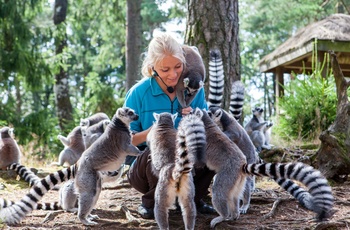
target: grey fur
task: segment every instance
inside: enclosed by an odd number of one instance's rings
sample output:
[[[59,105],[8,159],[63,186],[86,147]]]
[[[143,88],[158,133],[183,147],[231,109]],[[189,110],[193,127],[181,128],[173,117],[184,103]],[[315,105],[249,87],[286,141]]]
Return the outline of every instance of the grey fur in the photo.
[[[250,121],[246,124],[245,129],[250,137],[252,141],[258,152],[259,152],[263,149],[269,149],[271,148],[269,143],[271,134],[271,129],[270,129],[272,125],[273,124],[263,120],[262,115],[262,114],[264,110],[260,107],[256,107],[252,110],[253,116]]]
[[[0,219],[7,224],[15,224],[20,222],[28,213],[37,208],[37,203],[44,195],[48,191],[58,184],[71,179],[75,177],[75,187],[76,191],[79,195],[78,216],[82,223],[88,225],[97,224],[90,220],[97,217],[90,214],[90,213],[97,200],[101,190],[101,180],[100,171],[114,171],[120,168],[127,155],[137,155],[141,154],[139,150],[131,144],[131,136],[129,126],[131,121],[138,119],[138,115],[134,111],[129,108],[119,108],[106,130],[97,141],[94,142],[92,146],[84,152],[82,156],[77,163],[67,168],[58,171],[49,175],[34,185],[23,199],[8,207],[0,210]],[[0,199],[0,204],[4,203],[4,199]]]
[[[198,50],[195,46],[191,46],[183,45],[183,49],[186,61],[186,64],[184,65],[184,69],[182,73],[176,86],[176,94],[179,102],[182,107],[185,108],[189,106],[195,97],[199,89],[204,85],[205,75],[205,67],[202,59],[200,54]]]
[[[0,169],[2,170],[6,170],[9,165],[13,163],[20,163],[20,159],[22,154],[19,148],[15,139],[13,139],[13,128],[5,127],[4,127],[0,129]]]
[[[92,115],[91,116],[80,120],[80,126],[88,126],[86,127],[96,124],[102,120],[108,119],[109,121],[109,119],[108,115],[102,112],[97,112],[99,113],[96,113]]]
[[[212,107],[210,110],[212,114],[213,119],[216,123],[226,135],[232,141],[238,146],[245,156],[248,164],[252,164],[258,162],[257,154],[254,146],[247,133],[243,127],[238,122],[233,115],[220,108],[216,107]],[[250,205],[251,194],[255,187],[255,176],[248,176],[247,179],[242,199],[242,205],[240,209],[240,213],[246,213]]]
[[[58,162],[53,162],[52,165],[58,165],[63,166],[66,162],[69,166],[75,164],[85,150],[85,146],[83,137],[82,133],[82,129],[86,129],[88,127],[98,123],[102,120],[110,118],[104,113],[100,112],[91,116],[80,121],[80,125],[76,127],[69,133],[67,137],[60,135],[56,137],[61,141],[65,148],[60,152]]]
[[[177,133],[174,127],[174,123],[176,116],[169,113],[154,114],[156,120],[147,137],[151,152],[153,170],[159,178],[155,193],[155,207],[154,209],[156,222],[161,229],[169,229],[168,216],[168,211],[174,204],[177,197],[183,214],[185,229],[194,229],[196,214],[196,209],[194,201],[195,190],[193,181],[192,170],[198,154],[202,154],[205,144],[204,126],[200,119],[201,113],[199,109],[199,113],[187,115],[181,119]]]
[[[75,191],[74,184],[74,180],[72,179],[67,181],[60,187],[59,192],[59,202],[43,203],[38,203],[37,209],[48,210],[57,210],[62,209],[69,212],[76,212],[78,205],[78,197]],[[30,187],[34,186],[34,185],[42,180],[42,178],[40,178],[31,170],[20,164],[14,163],[8,167],[8,170],[12,170],[16,172],[22,179],[29,183]],[[116,177],[120,175],[117,171],[112,173],[108,172],[102,172],[102,181],[107,182],[113,178],[113,180],[116,180]]]
[[[82,155],[77,164],[79,165],[75,181],[75,188],[79,198],[78,209],[78,217],[84,225],[93,225],[97,223],[91,220],[98,217],[90,214],[98,199],[101,189],[101,185],[102,181],[100,173],[102,171],[114,171],[119,169],[125,160],[127,155],[132,155],[136,156],[142,154],[135,146],[131,144],[131,133],[129,129],[129,123],[138,119],[138,115],[130,108],[119,108],[104,132]]]
[[[210,224],[212,228],[218,223],[230,219],[238,219],[240,214],[239,207],[239,202],[243,194],[244,188],[246,184],[246,175],[240,170],[240,166],[246,164],[246,158],[242,152],[235,143],[230,140],[220,129],[210,117],[206,111],[204,110],[202,120],[204,124],[205,128],[207,142],[206,151],[205,162],[208,168],[216,172],[212,187],[212,204],[220,216],[213,219]]]
[[[108,124],[110,123],[110,119],[105,119],[93,125],[87,126],[82,126],[81,131],[82,132],[85,149],[86,149],[91,146],[93,142],[97,140],[102,134],[105,130]]]
[[[291,179],[296,180],[304,184],[309,190],[309,195],[310,199],[301,199],[309,202],[301,205],[307,206],[317,214],[317,220],[322,220],[328,218],[333,214],[332,210],[334,200],[331,189],[326,180],[319,171],[303,163],[275,164],[268,163],[260,164],[247,164],[246,158],[242,152],[235,143],[230,140],[210,118],[205,111],[202,119],[206,129],[207,140],[216,140],[207,142],[205,161],[209,169],[213,170],[217,173],[212,186],[212,201],[213,205],[220,216],[213,219],[210,224],[213,229],[217,224],[223,221],[233,219],[239,218],[239,201],[243,194],[246,183],[246,178],[250,175],[266,176],[278,180]]]
[[[225,111],[219,108],[212,108],[209,110],[213,113],[213,118],[226,135],[240,148],[245,155],[247,159],[247,164],[256,163],[263,163],[258,156],[254,146],[244,128],[238,123],[234,117]],[[312,202],[312,196],[306,191],[301,187],[296,184],[291,180],[286,179],[274,179],[278,184],[292,195],[306,208],[313,211]],[[253,191],[254,185],[255,180],[251,177],[248,177],[243,197],[243,203],[241,209],[240,208],[241,213],[246,213],[249,207],[251,191]]]

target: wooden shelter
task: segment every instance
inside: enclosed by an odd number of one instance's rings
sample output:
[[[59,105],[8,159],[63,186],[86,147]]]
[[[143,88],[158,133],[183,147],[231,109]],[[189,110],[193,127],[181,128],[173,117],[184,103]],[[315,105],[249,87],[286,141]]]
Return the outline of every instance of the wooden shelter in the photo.
[[[334,14],[320,21],[311,24],[301,29],[293,36],[277,48],[271,53],[262,58],[259,63],[260,72],[265,73],[273,73],[276,87],[275,91],[276,95],[276,99],[283,94],[283,89],[280,85],[284,84],[283,77],[284,73],[293,73],[297,74],[308,73],[312,72],[312,64],[314,45],[317,49],[317,53],[318,61],[323,62],[324,54],[331,50],[336,53],[340,66],[345,77],[350,77],[350,15],[342,14]],[[323,69],[324,73],[326,73],[327,69]],[[315,40],[317,45],[315,46]]]

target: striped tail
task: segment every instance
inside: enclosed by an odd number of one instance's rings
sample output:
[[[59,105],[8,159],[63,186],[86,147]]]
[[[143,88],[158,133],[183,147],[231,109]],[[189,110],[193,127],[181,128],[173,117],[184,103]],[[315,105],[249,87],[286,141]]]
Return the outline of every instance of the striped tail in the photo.
[[[50,190],[56,185],[63,182],[74,178],[76,173],[76,165],[73,165],[68,168],[66,168],[50,174],[37,183],[30,189],[29,193],[24,196],[20,201],[16,202],[10,206],[7,207],[0,210],[0,219],[1,221],[10,225],[17,224],[29,213],[34,210],[38,208],[38,203],[46,193]],[[4,199],[0,199],[0,204],[5,203]]]
[[[233,81],[230,99],[230,105],[229,109],[230,113],[234,116],[236,120],[239,120],[242,114],[243,107],[244,101],[244,96],[245,88],[242,82],[240,81],[235,81],[234,83]]]
[[[29,169],[27,168],[23,165],[16,163],[14,163],[7,167],[8,170],[13,170],[24,180],[29,183],[30,188],[31,187],[33,186],[40,181],[41,181],[41,178],[39,177],[33,172]],[[60,202],[52,202],[50,203],[38,203],[38,204],[36,209],[41,210],[61,210],[62,208],[59,203]],[[8,201],[6,202],[14,204],[16,202],[10,201]],[[0,206],[2,208],[4,208],[4,206]]]
[[[224,83],[224,75],[223,62],[222,62],[220,50],[216,49],[214,49],[210,51],[209,72],[209,88],[208,103],[209,107],[215,106],[217,107],[221,107],[222,97],[223,99]]]
[[[41,180],[36,174],[29,169],[22,165],[17,163],[14,163],[7,167],[8,170],[12,170],[16,171],[17,174],[23,179],[27,182],[28,182],[30,187],[31,187],[35,184]]]
[[[334,212],[332,211],[334,200],[332,193],[331,188],[328,184],[328,182],[321,173],[321,172],[308,165],[298,162],[300,163],[289,163],[285,164],[279,163],[251,164],[245,164],[243,167],[243,172],[259,176],[266,176],[276,180],[280,184],[295,197],[300,201],[301,201],[303,206],[317,213],[316,218],[319,222],[332,216]],[[297,180],[302,183],[308,188],[308,192],[291,182],[285,179]],[[296,191],[291,192],[294,188]]]
[[[175,166],[173,173],[173,179],[175,180],[179,178],[183,173],[188,173],[192,170],[194,163],[199,161],[203,161],[204,154],[206,143],[206,138],[204,125],[201,119],[203,113],[200,109],[196,109],[195,113],[187,115],[183,117],[179,125],[177,135],[177,145],[176,150],[177,152]]]

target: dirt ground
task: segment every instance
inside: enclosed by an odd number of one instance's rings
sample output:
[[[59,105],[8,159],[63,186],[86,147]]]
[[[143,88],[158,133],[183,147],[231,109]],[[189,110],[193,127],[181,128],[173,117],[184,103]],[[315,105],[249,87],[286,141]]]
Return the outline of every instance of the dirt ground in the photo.
[[[333,209],[337,211],[329,221],[318,223],[314,221],[314,213],[301,207],[296,200],[283,190],[273,181],[265,179],[257,179],[257,191],[253,193],[251,204],[247,214],[242,214],[238,220],[223,222],[216,226],[216,229],[318,229],[349,229],[350,223],[350,180],[341,185],[333,186],[333,193],[335,197],[335,205]],[[125,178],[121,178],[117,181],[112,183],[106,184],[101,194],[96,207],[91,214],[96,214],[99,216],[98,225],[90,227],[82,226],[75,213],[68,213],[61,211],[47,211],[35,210],[24,218],[21,223],[15,226],[5,226],[0,224],[0,228],[7,229],[72,229],[76,230],[81,229],[158,229],[156,222],[153,220],[145,220],[140,217],[137,212],[137,208],[140,204],[140,200],[141,194],[134,189],[130,187]],[[16,201],[30,190],[26,187],[22,188],[15,183],[7,184],[5,180],[0,180],[4,188],[0,189],[0,197]],[[169,214],[170,229],[184,229],[181,213],[173,210]],[[210,229],[210,221],[217,215],[208,215],[198,214],[196,220],[196,229]],[[52,190],[44,196],[43,201],[47,202],[58,201],[58,190]],[[211,203],[209,195],[206,202]]]

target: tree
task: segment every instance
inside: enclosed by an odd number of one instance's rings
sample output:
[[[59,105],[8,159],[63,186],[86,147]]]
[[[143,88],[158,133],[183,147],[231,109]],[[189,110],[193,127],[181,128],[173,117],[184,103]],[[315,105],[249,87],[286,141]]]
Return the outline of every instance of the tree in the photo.
[[[334,122],[327,130],[322,132],[320,136],[321,144],[320,148],[317,153],[317,157],[319,169],[327,178],[331,178],[337,181],[342,182],[346,181],[348,173],[349,175],[350,173],[350,105],[347,92],[350,85],[350,83],[348,79],[344,77],[339,65],[336,54],[334,52],[330,52],[331,56],[331,63],[336,84],[337,100],[338,98],[336,118]]]
[[[232,82],[236,80],[240,80],[240,66],[239,43],[239,37],[238,4],[238,0],[224,0],[220,1],[212,0],[195,0],[193,1],[188,1],[188,13],[186,30],[185,43],[197,46],[203,58],[204,63],[208,63],[209,50],[214,47],[220,49],[224,66],[225,77],[224,96],[222,104],[227,111],[229,107]],[[208,93],[208,84],[206,84],[206,90]]]
[[[73,110],[72,105],[70,100],[69,87],[69,77],[64,66],[64,61],[62,57],[61,59],[61,64],[57,73],[55,73],[55,83],[54,88],[56,101],[57,111],[56,110],[59,123],[61,130],[66,130],[67,126],[73,119]],[[56,56],[64,57],[64,50],[67,46],[66,30],[65,32],[66,27],[63,22],[64,22],[66,18],[68,0],[55,0],[54,13],[53,22],[57,26],[58,32],[57,36],[55,38]]]
[[[132,1],[127,1],[127,11],[126,16],[127,20],[126,33],[126,54],[125,52],[126,60],[126,90],[130,89],[132,85],[134,85],[139,78],[140,74],[139,67],[141,50],[142,40],[141,34],[142,36],[141,11],[141,0],[134,0]]]

